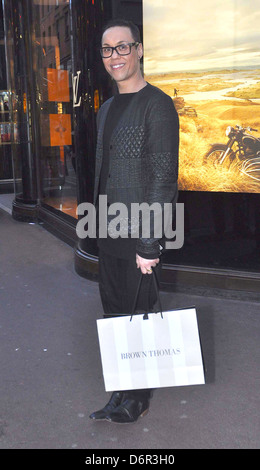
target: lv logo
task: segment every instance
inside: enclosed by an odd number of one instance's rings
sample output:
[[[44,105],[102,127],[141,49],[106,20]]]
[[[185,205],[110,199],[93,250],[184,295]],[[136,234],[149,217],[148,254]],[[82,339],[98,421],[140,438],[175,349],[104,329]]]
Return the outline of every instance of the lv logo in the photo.
[[[73,88],[73,107],[79,107],[81,104],[81,97],[79,98],[78,96],[79,82],[81,71],[77,71],[77,75],[75,76],[73,76],[73,82],[72,80]]]

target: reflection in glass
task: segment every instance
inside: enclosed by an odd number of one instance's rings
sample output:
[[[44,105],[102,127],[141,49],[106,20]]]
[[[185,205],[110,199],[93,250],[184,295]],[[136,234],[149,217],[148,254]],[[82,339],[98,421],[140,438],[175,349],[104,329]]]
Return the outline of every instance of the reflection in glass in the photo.
[[[11,147],[11,128],[9,108],[9,100],[7,91],[0,91],[0,180],[12,179],[12,170]]]
[[[72,101],[73,95],[72,90],[71,69],[72,63],[70,33],[70,6],[68,0],[57,0],[49,2],[42,0],[34,0],[33,15],[36,29],[35,46],[35,70],[37,77],[38,104],[41,138],[41,173],[43,190],[42,202],[47,205],[72,217],[76,217],[76,208],[77,204],[74,141],[72,118]]]

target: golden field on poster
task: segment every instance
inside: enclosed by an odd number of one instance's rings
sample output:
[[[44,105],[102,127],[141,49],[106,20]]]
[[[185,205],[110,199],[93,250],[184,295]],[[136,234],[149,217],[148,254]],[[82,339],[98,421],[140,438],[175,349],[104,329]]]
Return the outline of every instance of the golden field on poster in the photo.
[[[193,93],[218,92],[222,90],[226,90],[229,84],[223,77],[226,71],[219,71],[219,76],[215,78],[216,72],[171,74],[145,76],[148,82],[160,88],[172,97],[179,113],[180,125],[180,154],[179,185],[181,190],[199,191],[242,192],[260,192],[260,182],[241,173],[236,161],[229,165],[216,167],[205,164],[204,157],[211,145],[216,142],[227,142],[225,132],[227,127],[239,125],[243,127],[249,126],[260,130],[260,69],[252,72],[248,71],[246,75],[250,78],[250,76],[259,77],[259,84],[255,85],[233,92],[234,96],[232,100],[232,92],[222,99],[194,100],[189,101],[188,95]],[[204,75],[213,76],[205,82]],[[173,93],[177,89],[177,98]],[[239,86],[240,81],[234,83]],[[226,74],[231,75],[229,70]]]

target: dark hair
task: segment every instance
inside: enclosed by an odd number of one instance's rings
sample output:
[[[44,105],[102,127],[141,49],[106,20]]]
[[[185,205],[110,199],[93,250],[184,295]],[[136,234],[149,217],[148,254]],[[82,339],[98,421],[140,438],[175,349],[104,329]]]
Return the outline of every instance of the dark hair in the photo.
[[[126,27],[130,29],[132,35],[135,42],[141,42],[140,33],[139,28],[131,21],[123,19],[112,19],[104,26],[102,32],[102,37],[106,30],[112,27]]]

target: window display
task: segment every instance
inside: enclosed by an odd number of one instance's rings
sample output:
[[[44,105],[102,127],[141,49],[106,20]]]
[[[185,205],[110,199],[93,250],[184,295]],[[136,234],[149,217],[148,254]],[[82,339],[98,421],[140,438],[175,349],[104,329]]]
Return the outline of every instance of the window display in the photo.
[[[11,127],[9,110],[9,106],[8,91],[0,91],[0,181],[12,179],[12,167],[11,144]]]
[[[217,0],[196,2],[171,0],[143,0],[144,68],[145,76],[150,83],[160,88],[172,97],[180,119],[179,202],[185,203],[185,241],[183,249],[167,253],[166,262],[175,264],[221,268],[250,269],[259,270],[260,210],[260,67],[259,44],[260,39],[259,20],[259,2],[252,0],[246,2],[230,0],[223,2]]]
[[[230,0],[221,3],[217,0],[196,2],[186,0],[182,2],[163,0],[159,2],[152,0],[144,0],[144,36],[145,54],[144,68],[148,81],[160,88],[172,97],[180,118],[180,161],[179,184],[181,190],[223,192],[260,193],[260,68],[259,45],[260,38],[259,21],[259,3],[254,0],[245,2]]]
[[[72,61],[70,27],[70,11],[69,0],[59,0],[52,2],[37,0],[33,6],[33,15],[36,34],[34,45],[34,50],[38,88],[38,97],[37,104],[40,117],[41,155],[41,172],[43,191],[42,204],[47,205],[57,211],[60,211],[76,219],[77,198],[76,193],[76,179],[73,124],[72,119],[73,101],[72,82]]]

